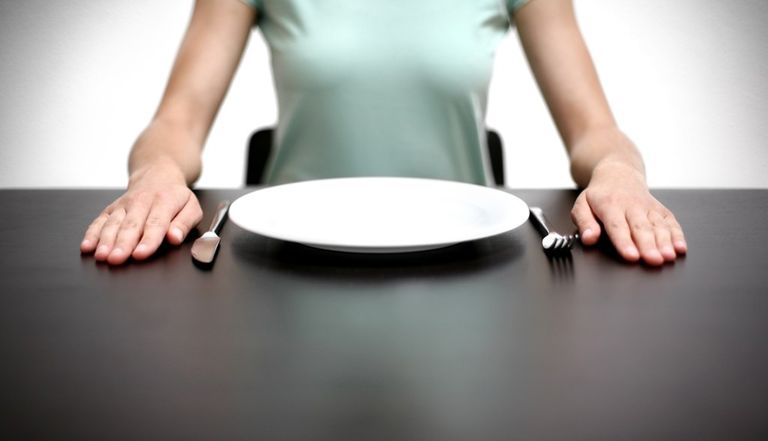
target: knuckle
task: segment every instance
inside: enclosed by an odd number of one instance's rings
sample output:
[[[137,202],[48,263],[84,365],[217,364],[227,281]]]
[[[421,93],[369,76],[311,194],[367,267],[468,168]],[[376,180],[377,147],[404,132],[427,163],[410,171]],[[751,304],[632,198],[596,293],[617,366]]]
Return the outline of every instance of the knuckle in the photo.
[[[667,216],[664,217],[664,219],[667,224],[679,227],[679,223],[676,217],[670,212]]]
[[[592,202],[596,205],[603,206],[612,206],[615,204],[616,198],[612,193],[598,192],[593,192],[588,195],[591,202]]]
[[[170,192],[166,190],[162,190],[157,192],[155,198],[159,203],[163,204],[167,204],[173,201],[174,199],[173,194]]]
[[[121,200],[122,204],[120,205],[129,206],[133,205],[136,201],[136,195],[132,193],[128,193],[123,196]]]
[[[151,215],[147,218],[146,225],[147,227],[151,227],[154,228],[159,227],[163,227],[167,223],[165,219],[163,217],[156,215]]]
[[[121,226],[121,230],[132,232],[139,230],[141,226],[140,225],[136,220],[131,220],[124,222]]]
[[[643,232],[647,231],[651,229],[649,224],[642,222],[636,222],[632,223],[631,228],[636,231]]]
[[[140,240],[143,243],[151,245],[158,245],[161,243],[165,233],[159,229],[149,229],[144,232]]]
[[[104,227],[107,228],[111,228],[118,227],[121,223],[122,222],[118,219],[113,217],[111,217],[105,222]]]
[[[621,229],[623,225],[623,223],[616,219],[612,219],[607,222],[607,226],[611,229],[615,231]]]
[[[101,213],[95,218],[94,219],[89,226],[89,228],[95,228],[106,223],[110,216],[106,211],[104,211]]]

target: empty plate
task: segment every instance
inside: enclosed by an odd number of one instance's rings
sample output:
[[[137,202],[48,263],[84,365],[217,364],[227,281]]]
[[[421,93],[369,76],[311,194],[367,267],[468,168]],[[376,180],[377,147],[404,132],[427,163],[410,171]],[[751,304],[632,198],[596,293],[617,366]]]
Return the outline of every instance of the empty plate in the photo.
[[[504,191],[482,186],[451,181],[414,178],[376,177],[362,177],[315,180],[281,185],[260,189],[239,198],[230,206],[230,220],[244,229],[268,237],[336,251],[370,253],[394,253],[427,250],[492,236],[512,230],[525,222],[529,214],[527,204],[517,197]]]

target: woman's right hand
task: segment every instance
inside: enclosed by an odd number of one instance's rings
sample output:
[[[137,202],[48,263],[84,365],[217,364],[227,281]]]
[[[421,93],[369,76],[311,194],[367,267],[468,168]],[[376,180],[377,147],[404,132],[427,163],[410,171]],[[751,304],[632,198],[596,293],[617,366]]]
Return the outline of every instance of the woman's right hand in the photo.
[[[186,184],[183,174],[173,167],[154,165],[133,173],[127,191],[102,211],[88,227],[80,247],[83,253],[93,253],[96,260],[118,265],[127,261],[129,257],[139,260],[146,259],[156,251],[165,237],[173,245],[180,245],[187,235],[202,219],[202,210],[196,197]]]

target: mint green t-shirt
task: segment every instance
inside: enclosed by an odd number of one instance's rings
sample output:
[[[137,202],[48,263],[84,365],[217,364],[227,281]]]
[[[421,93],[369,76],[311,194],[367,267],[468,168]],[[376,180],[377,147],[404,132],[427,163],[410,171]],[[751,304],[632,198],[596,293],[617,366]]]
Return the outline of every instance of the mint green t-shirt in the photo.
[[[278,103],[278,118],[274,142],[274,152],[267,165],[266,182],[273,184],[321,178],[355,176],[410,176],[452,180],[486,185],[490,176],[485,147],[485,118],[488,89],[496,47],[510,28],[509,15],[529,0],[244,0],[258,10],[258,25],[269,47]]]

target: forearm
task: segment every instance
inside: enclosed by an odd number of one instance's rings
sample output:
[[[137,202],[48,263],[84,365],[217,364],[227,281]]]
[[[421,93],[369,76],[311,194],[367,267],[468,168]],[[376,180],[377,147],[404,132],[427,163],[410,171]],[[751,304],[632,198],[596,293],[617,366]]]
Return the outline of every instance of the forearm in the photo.
[[[190,23],[172,70],[166,89],[155,116],[151,123],[137,139],[129,158],[129,170],[131,182],[135,182],[151,171],[159,171],[156,177],[169,179],[191,185],[201,174],[201,155],[203,146],[245,48],[251,28],[256,16],[255,10],[240,1],[197,0]]]
[[[574,180],[580,187],[586,187],[595,174],[614,173],[629,173],[644,182],[644,168],[642,158],[632,142],[618,128],[600,84],[597,73],[576,21],[571,0],[535,0],[521,9],[515,17],[522,43],[533,71],[571,160],[571,173]]]

